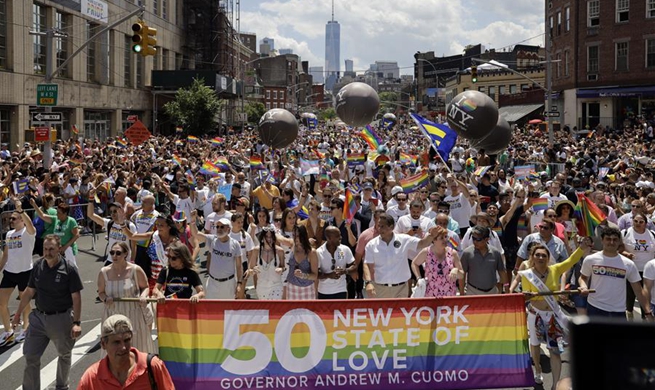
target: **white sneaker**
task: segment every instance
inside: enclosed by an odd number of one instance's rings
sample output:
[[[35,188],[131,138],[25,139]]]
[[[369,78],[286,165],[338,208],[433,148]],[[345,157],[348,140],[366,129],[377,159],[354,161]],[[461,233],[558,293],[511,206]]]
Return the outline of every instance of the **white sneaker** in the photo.
[[[15,339],[14,332],[3,332],[0,336],[0,347],[2,347],[7,345],[13,343]]]
[[[26,330],[21,330],[19,334],[15,337],[15,342],[18,343],[22,342],[25,340],[26,336]]]
[[[538,373],[534,375],[534,380],[536,384],[543,384],[543,378],[542,373]]]

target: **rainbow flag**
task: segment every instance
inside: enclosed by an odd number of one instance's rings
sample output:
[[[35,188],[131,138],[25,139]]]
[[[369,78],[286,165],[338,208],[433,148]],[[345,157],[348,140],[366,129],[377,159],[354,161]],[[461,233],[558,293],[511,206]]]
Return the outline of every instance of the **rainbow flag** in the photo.
[[[72,125],[72,133],[75,135],[79,135],[79,130],[77,126],[76,125]]]
[[[594,237],[596,227],[600,225],[607,217],[593,202],[582,193],[577,193],[578,201],[574,211],[574,215],[576,219],[578,234],[584,237]]]
[[[427,170],[426,170],[413,175],[399,180],[399,184],[403,189],[404,193],[410,193],[428,184],[429,180],[429,174]]]
[[[216,147],[219,146],[224,143],[224,139],[219,137],[216,137],[212,139],[211,138],[210,143],[211,145]]]
[[[343,212],[343,219],[347,221],[347,223],[351,223],[357,211],[357,206],[352,192],[350,188],[346,188],[345,193],[345,198]]]
[[[452,236],[449,236],[448,242],[453,249],[458,249],[459,245],[459,241],[458,243]]]
[[[183,133],[183,127],[181,126],[176,126],[175,130],[176,132],[176,134],[180,134]]]
[[[595,134],[595,130],[593,131],[592,131],[589,133],[588,133],[587,137],[588,139],[593,138]]]
[[[199,172],[202,174],[212,176],[218,176],[218,175],[221,171],[218,167],[209,161],[204,161],[204,162]]]
[[[549,202],[547,198],[538,198],[534,200],[533,199],[532,206],[534,212],[538,212],[547,210],[549,206]]]
[[[221,388],[258,388],[257,383],[275,383],[270,388],[282,390],[338,388],[345,390],[372,389],[401,390],[508,388],[529,387],[534,385],[527,340],[525,305],[522,294],[413,299],[303,301],[302,305],[293,301],[259,301],[253,300],[227,301],[205,300],[195,305],[184,299],[170,300],[157,307],[157,320],[159,356],[165,363],[177,390],[207,390]],[[458,379],[445,383],[446,374]],[[338,386],[327,383],[339,383],[341,377],[345,382]]]
[[[188,184],[190,185],[191,189],[195,189],[196,184],[196,180],[191,170],[187,170],[185,173],[185,177],[187,181]]]
[[[366,160],[366,155],[363,153],[349,153],[347,156],[346,161],[347,159],[347,165],[350,167],[354,167],[360,165],[364,165]]]
[[[182,162],[179,156],[175,154],[174,153],[172,160],[175,164],[181,167],[182,167]]]
[[[175,142],[175,146],[184,146],[184,142],[181,140],[176,140]]]
[[[362,137],[368,145],[370,150],[376,151],[382,142],[380,138],[373,129],[370,125],[367,125],[364,130],[357,134]]]
[[[400,152],[399,156],[401,164],[406,165],[416,165],[417,157],[417,156],[412,155],[404,153],[405,152]]]
[[[122,149],[127,148],[128,144],[127,141],[121,138],[117,138],[116,141],[117,146]]]
[[[220,157],[218,157],[218,158],[214,165],[218,168],[219,168],[221,172],[225,172],[230,171],[230,165],[226,157],[222,156]]]
[[[260,170],[265,169],[261,156],[253,155],[250,158],[250,169],[253,170]]]
[[[198,138],[194,136],[190,135],[188,136],[187,137],[187,141],[190,143],[197,143],[199,142],[199,138]]]
[[[491,166],[479,166],[474,172],[475,175],[479,177],[482,177],[490,168],[491,170]]]

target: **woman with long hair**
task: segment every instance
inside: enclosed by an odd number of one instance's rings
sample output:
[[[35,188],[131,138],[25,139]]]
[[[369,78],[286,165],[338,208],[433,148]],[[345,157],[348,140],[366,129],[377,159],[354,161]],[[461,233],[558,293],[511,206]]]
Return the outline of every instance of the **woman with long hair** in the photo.
[[[456,296],[457,292],[457,280],[460,279],[460,283],[463,287],[463,275],[462,266],[458,255],[456,251],[448,245],[448,230],[442,227],[437,227],[438,231],[437,235],[434,237],[432,245],[421,250],[413,260],[411,267],[414,274],[417,280],[421,278],[420,266],[424,264],[426,285],[425,297],[447,297]]]
[[[289,271],[286,281],[285,296],[287,300],[311,300],[316,299],[316,291],[315,284],[318,277],[318,258],[315,250],[311,246],[305,226],[297,226],[295,229],[293,252],[289,259],[287,266]]]
[[[133,344],[136,348],[144,352],[156,352],[151,334],[151,330],[154,320],[153,314],[146,302],[148,294],[148,282],[145,273],[139,266],[128,261],[129,247],[125,242],[115,242],[110,249],[110,254],[114,262],[102,268],[98,276],[97,285],[99,298],[105,305],[102,321],[115,314],[122,314],[131,319],[134,330]],[[117,298],[140,298],[140,303],[120,301],[113,301]]]
[[[266,227],[258,234],[258,240],[260,245],[250,252],[249,261],[249,267],[245,274],[246,278],[252,275],[255,277],[255,289],[259,300],[280,300],[283,296],[283,282],[282,275],[286,269],[284,255],[284,251],[277,243],[275,231],[272,227]]]
[[[231,217],[231,227],[229,235],[240,244],[242,264],[244,273],[248,268],[248,261],[250,253],[254,250],[255,246],[250,235],[248,235],[244,228],[245,216],[240,212],[234,212]]]
[[[297,224],[300,226],[305,226],[307,230],[311,246],[316,249],[322,245],[324,240],[324,230],[327,224],[325,220],[319,218],[321,205],[315,200],[310,200],[308,207],[308,218]]]
[[[61,246],[60,250],[65,257],[67,262],[77,268],[76,257],[78,250],[76,241],[80,238],[80,231],[77,222],[74,218],[69,216],[70,212],[70,206],[64,202],[59,203],[56,208],[56,217],[44,213],[37,205],[34,198],[30,198],[30,203],[37,213],[39,217],[47,223],[53,223],[54,227],[53,234],[60,236]]]
[[[153,291],[152,296],[160,299],[161,304],[166,298],[189,299],[191,303],[196,303],[205,297],[204,287],[195,267],[195,262],[190,251],[186,245],[180,241],[172,242],[167,249],[168,265],[159,275],[157,282]],[[193,292],[195,288],[196,293]]]
[[[553,378],[552,382],[557,383],[560,378],[561,368],[561,354],[566,343],[565,339],[566,319],[556,299],[552,296],[538,296],[537,293],[560,290],[560,278],[590,251],[590,239],[580,239],[579,246],[566,261],[549,266],[550,254],[548,249],[539,242],[531,247],[527,267],[516,276],[520,278],[523,292],[529,301],[528,308],[528,325],[531,356],[535,367],[534,381],[539,384],[543,383],[542,369],[540,363],[540,344],[545,342],[550,352],[551,369]]]

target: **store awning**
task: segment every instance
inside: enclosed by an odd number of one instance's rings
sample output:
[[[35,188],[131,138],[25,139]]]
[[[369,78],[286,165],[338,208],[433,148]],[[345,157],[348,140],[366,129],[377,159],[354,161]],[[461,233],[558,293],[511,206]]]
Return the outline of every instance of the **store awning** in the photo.
[[[526,105],[515,105],[500,107],[499,110],[499,115],[504,118],[509,124],[515,123],[538,110],[542,109],[544,106],[544,104],[530,104]]]
[[[621,87],[605,88],[583,89],[578,89],[576,94],[578,98],[586,98],[609,97],[630,97],[651,96],[655,96],[655,86],[637,86],[635,87]]]

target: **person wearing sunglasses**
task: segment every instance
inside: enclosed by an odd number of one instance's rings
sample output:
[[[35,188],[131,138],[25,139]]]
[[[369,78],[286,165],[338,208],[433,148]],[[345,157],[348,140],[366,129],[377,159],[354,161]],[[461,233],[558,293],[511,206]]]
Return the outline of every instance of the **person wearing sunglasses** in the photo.
[[[459,257],[455,249],[451,248],[448,243],[449,239],[449,231],[444,227],[438,225],[436,234],[430,246],[421,250],[413,259],[411,264],[412,272],[418,281],[422,276],[421,267],[422,265],[425,274],[426,286],[425,297],[451,297],[457,295],[457,287],[456,282],[463,277],[462,268]],[[460,282],[460,294],[464,294],[464,285]]]
[[[29,303],[22,312],[23,328],[19,334],[15,335],[10,322],[10,315],[8,307],[9,300],[15,288],[18,287],[18,294],[21,298],[26,289],[33,269],[32,254],[36,239],[36,230],[29,216],[22,210],[21,203],[17,198],[12,198],[16,209],[10,216],[10,229],[6,235],[0,260],[0,269],[3,274],[0,284],[0,315],[5,330],[0,336],[0,347],[16,342],[20,342],[25,339],[26,331],[29,326],[29,316],[31,309]]]
[[[506,293],[509,291],[509,280],[505,271],[505,264],[500,250],[490,244],[489,239],[491,231],[488,227],[476,226],[471,229],[471,237],[473,244],[463,250],[461,258],[462,270],[464,271],[464,275],[462,279],[466,281],[466,295],[482,295],[495,294],[499,293],[496,283],[498,273],[500,276],[500,281]]]
[[[98,275],[97,282],[98,296],[104,304],[103,321],[115,314],[122,314],[133,320],[135,335],[134,345],[141,351],[155,353],[156,351],[151,335],[151,331],[154,320],[152,310],[146,303],[149,293],[148,279],[144,271],[138,265],[130,263],[127,259],[129,254],[129,246],[124,242],[116,242],[110,248],[110,254],[113,260],[111,264],[102,268]],[[119,301],[115,301],[116,298],[141,298],[140,303]]]
[[[128,236],[122,231],[125,226],[130,232],[135,233],[137,232],[136,226],[130,221],[126,219],[123,207],[120,203],[114,202],[110,203],[108,206],[110,214],[110,218],[105,218],[95,213],[94,206],[94,202],[89,202],[87,209],[88,216],[91,220],[104,228],[107,233],[108,239],[108,249],[116,242],[128,242]],[[136,242],[134,241],[130,246],[130,261],[134,262],[134,257],[136,253]],[[92,199],[96,192],[95,187],[89,191],[89,195]],[[107,263],[113,262],[111,255],[107,254]]]
[[[196,303],[205,297],[204,289],[200,278],[196,270],[195,262],[188,247],[180,241],[176,241],[167,248],[168,266],[160,273],[156,284],[152,294],[153,297],[158,298],[160,303],[164,303],[166,299],[189,299],[191,303]]]
[[[619,229],[624,230],[632,227],[633,215],[637,213],[641,214],[645,213],[645,205],[640,199],[635,199],[630,202],[630,212],[623,215],[618,219],[618,223]],[[655,226],[651,220],[647,217],[647,228],[650,230],[655,230]]]
[[[564,241],[555,235],[556,223],[553,219],[545,218],[537,225],[538,232],[530,234],[523,239],[517,253],[517,262],[515,268],[517,271],[521,264],[528,256],[530,247],[533,243],[538,242],[547,247],[551,256],[551,261],[555,263],[559,263],[567,259],[569,255]]]
[[[651,231],[646,228],[647,218],[644,214],[634,212],[632,219],[632,227],[622,231],[622,237],[623,245],[620,249],[620,253],[634,262],[640,275],[643,279],[644,268],[649,261],[655,258],[655,232]],[[635,295],[631,288],[627,288],[626,309],[628,319],[632,320],[634,316],[633,312],[635,301]],[[644,319],[644,309],[641,307],[642,315]]]
[[[342,244],[341,233],[337,227],[333,226],[328,226],[325,231],[326,242],[316,250],[319,265],[318,284],[318,299],[346,299],[348,296],[348,290],[346,274],[357,270],[351,249],[347,246]]]

